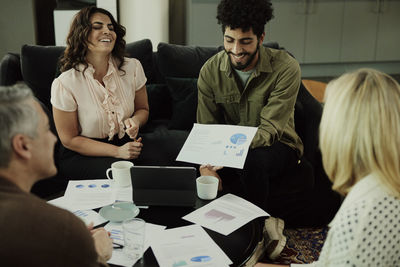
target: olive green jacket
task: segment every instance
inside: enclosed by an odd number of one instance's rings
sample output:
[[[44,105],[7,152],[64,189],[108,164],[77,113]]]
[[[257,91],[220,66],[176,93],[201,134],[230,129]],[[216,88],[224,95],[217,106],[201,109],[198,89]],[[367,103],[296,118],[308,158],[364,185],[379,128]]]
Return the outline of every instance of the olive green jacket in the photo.
[[[198,82],[198,97],[197,122],[204,124],[226,124],[258,127],[257,133],[252,141],[251,148],[271,146],[274,142],[279,141],[295,149],[300,157],[303,152],[303,143],[295,131],[294,118],[294,107],[299,88],[301,77],[299,64],[286,51],[273,49],[261,46],[257,65],[244,88],[242,84],[231,67],[229,58],[225,51],[220,52],[212,57],[205,63],[200,72]]]

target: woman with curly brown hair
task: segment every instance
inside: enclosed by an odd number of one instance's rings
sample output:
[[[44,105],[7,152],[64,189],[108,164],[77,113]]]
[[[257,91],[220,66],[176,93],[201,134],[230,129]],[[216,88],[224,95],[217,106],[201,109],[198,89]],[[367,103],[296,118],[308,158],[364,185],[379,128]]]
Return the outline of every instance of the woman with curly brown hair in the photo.
[[[141,138],[137,139],[139,128],[147,122],[149,111],[146,89],[146,78],[141,64],[137,59],[124,57],[125,49],[125,28],[117,22],[109,12],[103,9],[92,6],[82,9],[74,18],[67,39],[67,47],[60,61],[62,74],[54,80],[51,90],[51,102],[53,106],[53,115],[58,134],[63,145],[61,150],[60,171],[69,178],[104,178],[106,168],[119,159],[134,160],[140,156],[143,146]]]

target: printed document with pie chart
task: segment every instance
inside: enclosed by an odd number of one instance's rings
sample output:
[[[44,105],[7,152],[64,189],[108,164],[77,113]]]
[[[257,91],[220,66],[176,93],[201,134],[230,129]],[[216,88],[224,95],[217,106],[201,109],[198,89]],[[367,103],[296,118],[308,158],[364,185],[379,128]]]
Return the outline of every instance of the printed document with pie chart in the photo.
[[[234,125],[208,124],[194,124],[192,129],[176,160],[181,161],[200,164],[210,164],[214,166],[222,166],[243,169],[244,164],[250,144],[256,133],[257,127],[238,126]]]

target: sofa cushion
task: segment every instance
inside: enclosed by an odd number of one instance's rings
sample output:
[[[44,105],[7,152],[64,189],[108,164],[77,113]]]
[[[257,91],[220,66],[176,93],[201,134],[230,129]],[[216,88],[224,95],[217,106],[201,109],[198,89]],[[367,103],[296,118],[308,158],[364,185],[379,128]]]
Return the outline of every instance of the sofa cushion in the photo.
[[[193,78],[197,78],[200,70],[204,63],[212,56],[223,49],[223,47],[207,47],[185,46],[163,43],[158,44],[157,59],[157,65],[161,73],[166,77]]]
[[[138,59],[141,63],[143,67],[147,80],[147,84],[154,83],[155,79],[154,78],[153,53],[152,42],[148,39],[144,39],[138,41],[126,44],[126,49],[125,49],[128,57],[134,58]]]
[[[195,121],[196,123],[197,97],[198,93],[197,86],[197,78],[185,78],[167,77],[166,81],[172,100],[172,117],[168,126],[170,130],[171,129],[184,130],[191,130]]]
[[[149,121],[161,119],[170,119],[172,112],[172,106],[171,102],[172,102],[170,95],[169,90],[166,84],[148,84],[146,86],[148,98],[149,108],[150,109],[149,116]]]

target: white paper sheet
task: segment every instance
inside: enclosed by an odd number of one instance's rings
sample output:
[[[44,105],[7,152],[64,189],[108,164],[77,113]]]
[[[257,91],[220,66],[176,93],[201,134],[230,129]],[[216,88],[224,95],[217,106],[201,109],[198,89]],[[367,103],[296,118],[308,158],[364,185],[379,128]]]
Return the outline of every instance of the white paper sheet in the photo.
[[[268,216],[270,215],[260,208],[244,199],[232,194],[227,194],[221,197],[198,209],[183,217],[186,220],[195,223],[224,235],[228,235],[239,228],[257,217]]]
[[[72,213],[76,215],[76,216],[83,220],[86,225],[88,225],[92,222],[94,227],[106,222],[108,221],[105,219],[96,212],[92,210],[81,211],[79,210]]]
[[[144,252],[149,248],[151,243],[156,239],[159,238],[160,233],[167,227],[165,226],[148,223],[145,223],[145,235]],[[123,266],[127,266],[131,267],[136,261],[131,259],[127,255],[122,252],[122,249],[114,249],[113,251],[112,258],[107,262],[109,263]],[[122,223],[113,223],[109,222],[104,228],[111,233],[110,237],[114,240],[112,241],[117,244],[124,245]]]
[[[48,201],[47,203],[51,204],[60,208],[65,209],[72,212],[76,211],[76,210],[67,200],[64,196]]]
[[[194,124],[194,125],[179,154],[176,160],[181,161],[200,164],[210,164],[216,166],[224,166],[242,169],[252,140],[257,130],[257,127],[252,127],[229,125],[211,124],[213,125],[199,124]]]
[[[107,179],[99,179],[95,180],[70,180],[67,187],[64,197],[70,207],[73,207],[74,210],[86,210],[93,209],[105,206],[114,203],[116,199],[116,190],[113,188],[112,181]]]
[[[112,253],[112,257],[111,258],[107,263],[116,265],[121,266],[127,267],[131,267],[138,261],[136,260],[131,258],[126,255],[122,250],[123,249],[114,249]]]
[[[53,200],[48,201],[48,203],[58,207],[61,208],[65,209],[71,212],[84,221],[85,224],[88,225],[92,222],[94,227],[99,225],[107,221],[101,216],[96,212],[92,210],[85,210],[83,211],[79,210],[75,210],[64,197],[60,197]]]
[[[214,266],[216,267],[227,266],[232,263],[225,253],[218,246],[201,226],[197,225],[191,225],[167,230],[162,232],[158,239],[153,242],[151,246],[158,263],[161,266]]]

